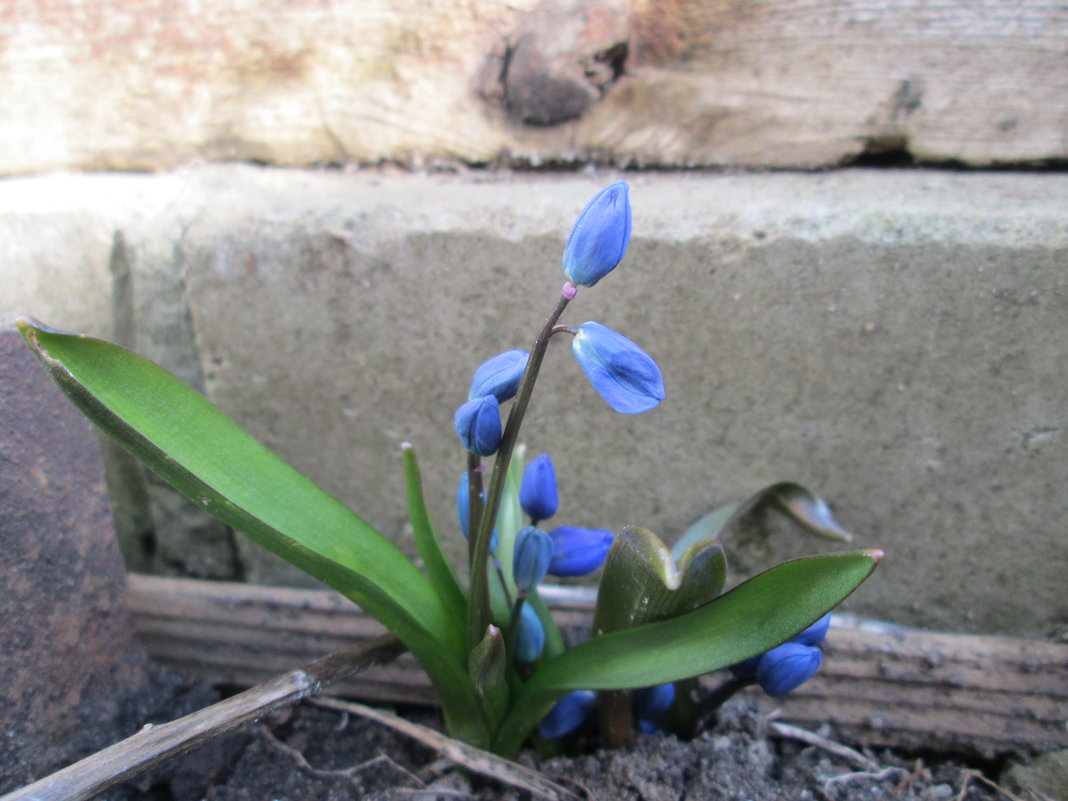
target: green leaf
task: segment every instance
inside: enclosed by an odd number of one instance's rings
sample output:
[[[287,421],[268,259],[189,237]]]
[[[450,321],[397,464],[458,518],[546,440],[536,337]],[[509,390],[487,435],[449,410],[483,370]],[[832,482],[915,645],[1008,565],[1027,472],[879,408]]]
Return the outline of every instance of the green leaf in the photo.
[[[633,627],[642,623],[668,618],[697,608],[713,600],[722,592],[726,576],[726,562],[722,547],[718,542],[709,540],[696,543],[688,549],[677,566],[666,545],[653,533],[641,527],[625,527],[616,538],[607,556],[600,584],[593,628],[594,635]]]
[[[17,321],[21,334],[69,398],[97,425],[194,503],[306,572],[345,594],[399,637],[423,664],[442,697],[447,716],[463,737],[484,741],[486,726],[466,671],[461,622],[451,617],[430,582],[398,548],[344,506],[262,446],[202,396],[157,365],[119,346],[92,338],[53,330],[24,319]]]
[[[803,486],[793,482],[780,482],[761,489],[742,501],[717,508],[697,520],[676,542],[671,553],[678,559],[689,546],[699,541],[709,539],[724,539],[729,529],[747,516],[765,507],[775,508],[807,531],[832,540],[847,542],[852,541],[852,534],[841,526],[834,518],[826,502]]]
[[[678,567],[664,543],[648,529],[626,526],[616,537],[607,556],[600,584],[593,626],[593,635],[627,629],[646,622],[669,618],[709,603],[721,593],[726,576],[726,564],[722,546],[716,541],[708,540],[696,543],[688,549]],[[598,699],[599,717],[602,739],[608,747],[622,747],[631,741],[634,729],[630,692],[622,690],[601,691]]]
[[[751,579],[713,601],[687,613],[645,625],[596,637],[542,663],[515,699],[510,716],[500,728],[494,750],[504,754],[513,753],[557,698],[574,689],[611,690],[649,686],[693,677],[741,662],[780,644],[834,608],[870,575],[884,553],[875,550],[810,557],[783,563]]]
[[[415,450],[411,444],[405,442],[402,446],[407,488],[409,514],[417,547],[432,583],[452,619],[463,620],[466,614],[466,597],[452,566],[442,548],[426,508],[423,492],[421,475]]]
[[[493,727],[502,720],[508,708],[507,658],[503,633],[495,625],[490,625],[484,638],[469,655],[468,666],[469,674]]]
[[[714,540],[705,540],[692,544],[679,560],[677,565],[680,581],[678,588],[670,594],[664,593],[650,603],[650,620],[660,619],[691,611],[710,602],[720,595],[726,582],[727,568],[726,558],[722,544]]]

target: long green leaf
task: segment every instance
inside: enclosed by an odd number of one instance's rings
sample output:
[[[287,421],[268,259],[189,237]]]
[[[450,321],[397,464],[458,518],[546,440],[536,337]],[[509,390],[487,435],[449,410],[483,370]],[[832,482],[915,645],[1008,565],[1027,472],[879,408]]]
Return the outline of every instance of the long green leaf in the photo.
[[[415,450],[408,442],[402,446],[410,519],[416,544],[431,581],[452,618],[458,621],[466,618],[466,598],[452,565],[445,554],[431,521],[425,504],[421,475]]]
[[[697,542],[708,539],[723,540],[730,529],[747,516],[765,507],[775,508],[805,530],[831,540],[850,542],[853,536],[836,521],[826,502],[805,487],[794,482],[779,482],[760,489],[742,501],[718,507],[697,520],[676,542],[672,548],[672,555],[678,560],[687,548]]]
[[[611,690],[649,686],[688,678],[736,664],[778,645],[829,612],[870,575],[883,554],[876,550],[816,556],[787,562],[762,573],[716,599],[688,613],[657,622],[596,637],[542,663],[515,700],[512,713],[498,731],[495,750],[504,754],[512,753],[559,696],[580,689]]]
[[[155,364],[123,348],[104,341],[50,329],[23,318],[17,324],[23,336],[61,388],[90,419],[194,503],[298,567],[345,594],[397,635],[424,665],[437,687],[451,687],[454,703],[446,701],[449,718],[473,740],[483,739],[479,708],[467,674],[462,645],[462,622],[450,617],[430,582],[398,548],[332,497],[266,449],[198,393]]]

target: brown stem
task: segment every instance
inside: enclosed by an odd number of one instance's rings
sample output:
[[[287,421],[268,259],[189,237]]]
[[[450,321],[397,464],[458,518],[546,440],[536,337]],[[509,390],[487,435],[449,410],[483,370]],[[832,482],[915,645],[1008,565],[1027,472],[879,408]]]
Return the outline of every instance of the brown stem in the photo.
[[[574,295],[565,290],[539,332],[531,348],[530,355],[497,452],[487,497],[479,523],[472,552],[467,627],[467,641],[469,651],[478,644],[491,620],[488,577],[486,567],[493,526],[497,516],[505,478],[518,437],[518,433],[554,326]]]
[[[483,510],[482,462],[480,455],[469,452],[467,469],[468,477],[468,530],[462,533],[468,538],[469,568],[473,563],[475,551],[475,539],[474,532],[478,529]]]
[[[633,741],[635,737],[632,697],[631,691],[617,690],[615,691],[602,691],[598,696],[598,709],[601,733],[604,745],[609,748],[621,748],[629,746]]]
[[[741,679],[732,675],[702,699],[697,705],[691,717],[685,736],[691,738],[695,737],[702,732],[712,717],[721,706],[735,694],[755,682],[750,679]]]

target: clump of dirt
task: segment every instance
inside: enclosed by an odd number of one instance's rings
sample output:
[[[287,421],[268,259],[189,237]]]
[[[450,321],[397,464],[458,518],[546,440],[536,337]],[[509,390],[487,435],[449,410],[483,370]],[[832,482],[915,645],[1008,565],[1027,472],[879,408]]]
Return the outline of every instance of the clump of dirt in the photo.
[[[993,801],[1002,795],[973,768],[954,762],[927,762],[887,752],[866,754],[871,762],[863,769],[842,756],[809,745],[773,736],[765,719],[743,700],[727,704],[716,727],[688,743],[667,734],[641,735],[632,748],[615,751],[602,750],[582,756],[540,759],[532,752],[523,752],[519,761],[536,769],[581,797],[609,801],[807,801],[842,801],[846,799],[891,799],[901,801]],[[210,801],[270,801],[274,799],[316,798],[326,801],[360,798],[370,801],[456,801],[526,801],[527,792],[461,772],[433,752],[379,724],[306,704],[254,725],[244,747],[227,775],[219,776],[203,797]],[[434,723],[431,712],[415,712],[424,724]],[[172,801],[199,801],[174,795]]]

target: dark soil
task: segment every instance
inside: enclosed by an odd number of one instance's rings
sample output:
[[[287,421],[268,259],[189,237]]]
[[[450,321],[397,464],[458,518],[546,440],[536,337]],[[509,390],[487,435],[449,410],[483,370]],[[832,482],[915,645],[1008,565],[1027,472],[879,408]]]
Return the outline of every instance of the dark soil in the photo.
[[[642,735],[631,749],[541,760],[527,751],[519,759],[582,797],[610,801],[758,801],[870,799],[901,801],[987,801],[1005,798],[970,767],[958,763],[926,760],[885,752],[869,753],[880,769],[864,772],[822,749],[768,736],[768,723],[743,702],[731,702],[715,728],[689,743],[666,734]],[[172,801],[265,801],[366,799],[376,801],[526,800],[530,795],[492,780],[465,774],[423,746],[379,724],[306,703],[259,722],[215,748],[213,757],[199,756],[208,786],[195,787],[186,780],[184,790],[160,775],[151,790],[142,784],[140,798],[155,797]],[[437,725],[432,712],[418,710],[408,716],[427,725]]]

